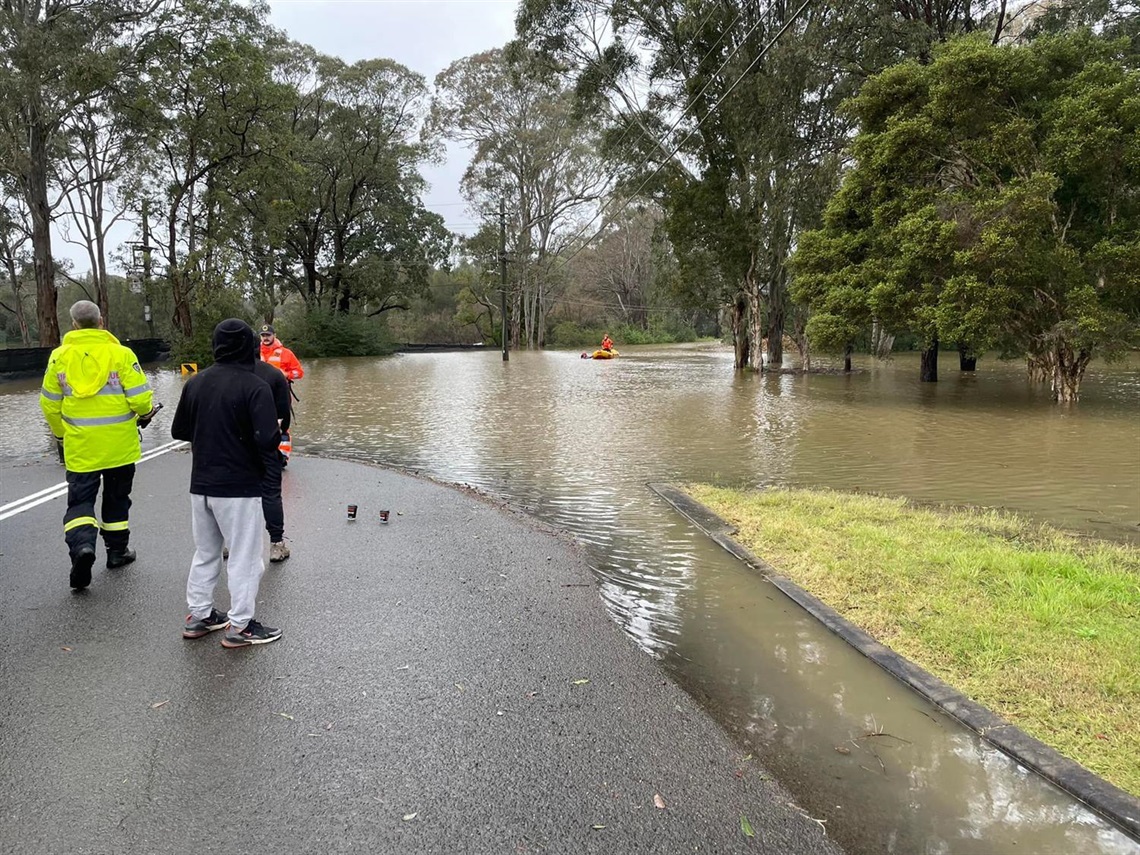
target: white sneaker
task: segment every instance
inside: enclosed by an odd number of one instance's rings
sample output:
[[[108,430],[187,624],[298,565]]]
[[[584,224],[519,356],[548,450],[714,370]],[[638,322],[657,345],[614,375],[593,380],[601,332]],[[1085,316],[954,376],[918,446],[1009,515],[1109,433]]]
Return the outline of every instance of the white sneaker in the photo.
[[[282,540],[277,542],[271,542],[270,555],[270,563],[276,563],[281,562],[290,557],[290,551]]]

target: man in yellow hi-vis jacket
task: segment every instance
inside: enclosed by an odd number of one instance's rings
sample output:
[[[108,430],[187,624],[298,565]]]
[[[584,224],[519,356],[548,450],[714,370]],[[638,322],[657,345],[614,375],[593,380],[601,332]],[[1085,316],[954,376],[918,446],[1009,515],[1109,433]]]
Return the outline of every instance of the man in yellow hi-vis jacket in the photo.
[[[140,436],[135,422],[153,417],[153,394],[134,353],[104,328],[100,310],[93,302],[82,300],[73,305],[70,312],[74,327],[51,354],[42,385],[40,404],[57,442],[62,440],[68,487],[68,506],[64,518],[65,539],[71,556],[70,587],[81,590],[90,584],[98,531],[102,529],[109,569],[134,562],[136,555],[129,547],[128,516],[135,464],[141,457]],[[103,481],[102,523],[95,516],[95,499]]]

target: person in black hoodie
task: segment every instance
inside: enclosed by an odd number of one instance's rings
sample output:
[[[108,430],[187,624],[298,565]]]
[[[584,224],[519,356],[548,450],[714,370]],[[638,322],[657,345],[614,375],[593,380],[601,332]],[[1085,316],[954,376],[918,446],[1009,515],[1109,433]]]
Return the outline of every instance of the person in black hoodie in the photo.
[[[253,372],[259,342],[249,325],[238,319],[227,319],[215,328],[212,340],[216,364],[191,378],[185,385],[171,426],[172,437],[191,442],[193,459],[190,486],[193,534],[196,548],[186,585],[189,610],[182,633],[184,638],[199,638],[223,628],[222,646],[232,648],[269,643],[281,637],[281,630],[265,626],[254,619],[257,590],[265,567],[262,558],[262,484],[271,467],[280,467],[278,421],[271,388]],[[228,615],[213,608],[213,593],[223,566],[223,544],[229,543],[228,579],[231,605]]]

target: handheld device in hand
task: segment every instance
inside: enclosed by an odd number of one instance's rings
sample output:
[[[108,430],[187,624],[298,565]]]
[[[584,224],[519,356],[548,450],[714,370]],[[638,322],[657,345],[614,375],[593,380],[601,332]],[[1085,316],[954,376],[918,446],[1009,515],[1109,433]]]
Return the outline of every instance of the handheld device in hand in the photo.
[[[163,407],[163,403],[157,403],[149,413],[144,416],[138,418],[138,425],[141,429],[147,427],[152,420]]]

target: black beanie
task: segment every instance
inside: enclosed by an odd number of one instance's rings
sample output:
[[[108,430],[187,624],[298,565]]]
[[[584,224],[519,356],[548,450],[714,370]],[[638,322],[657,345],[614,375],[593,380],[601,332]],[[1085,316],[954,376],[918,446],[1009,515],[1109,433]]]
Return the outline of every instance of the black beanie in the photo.
[[[219,322],[213,333],[212,343],[215,360],[220,363],[253,363],[258,349],[258,340],[251,327],[243,320],[232,318]]]

